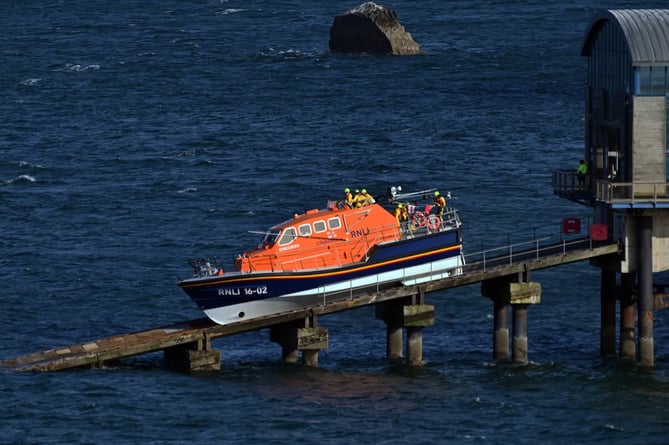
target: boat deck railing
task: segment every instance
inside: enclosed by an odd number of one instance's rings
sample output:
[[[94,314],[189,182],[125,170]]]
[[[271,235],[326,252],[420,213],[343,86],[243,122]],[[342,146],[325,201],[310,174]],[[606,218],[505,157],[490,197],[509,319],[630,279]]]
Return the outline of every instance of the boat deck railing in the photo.
[[[419,213],[409,214],[408,220],[400,222],[401,231],[404,237],[409,238],[425,235],[442,231],[452,230],[461,227],[461,221],[457,209],[451,207],[447,207],[443,214],[431,214]],[[418,217],[416,215],[423,215]]]

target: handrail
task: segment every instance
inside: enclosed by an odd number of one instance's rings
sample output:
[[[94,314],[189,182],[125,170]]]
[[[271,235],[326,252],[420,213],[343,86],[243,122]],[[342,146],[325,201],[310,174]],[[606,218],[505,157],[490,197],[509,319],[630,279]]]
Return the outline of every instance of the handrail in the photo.
[[[595,183],[595,196],[597,200],[609,203],[622,201],[634,203],[637,202],[669,202],[669,185],[665,182],[646,181],[628,182],[614,182],[606,180],[597,180]]]
[[[472,267],[479,268],[485,271],[490,267],[497,266],[504,264],[512,265],[514,261],[518,261],[530,259],[540,259],[543,254],[551,253],[565,255],[574,248],[583,246],[592,249],[594,245],[593,240],[589,237],[581,237],[569,240],[563,237],[560,242],[554,242],[550,244],[542,243],[551,240],[555,240],[556,237],[547,236],[517,243],[507,245],[478,251],[471,253],[463,254],[465,261],[466,267]],[[505,254],[490,256],[492,252],[507,250]],[[516,249],[524,246],[530,246],[534,246],[527,249]]]
[[[583,187],[579,185],[577,174],[571,170],[552,170],[552,186],[555,191],[563,194],[592,193],[597,201],[608,203],[669,203],[669,183],[665,181],[643,181],[621,182],[609,179],[593,179],[593,187],[589,187],[590,177],[586,178]]]

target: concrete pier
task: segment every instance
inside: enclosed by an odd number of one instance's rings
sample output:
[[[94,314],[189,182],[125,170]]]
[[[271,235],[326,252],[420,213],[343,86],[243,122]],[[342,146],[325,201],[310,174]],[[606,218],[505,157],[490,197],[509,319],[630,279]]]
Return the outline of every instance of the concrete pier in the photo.
[[[361,294],[340,300],[223,325],[218,325],[205,317],[139,331],[126,333],[42,351],[0,361],[0,369],[12,369],[18,371],[52,371],[76,368],[99,368],[125,358],[164,350],[165,364],[190,372],[220,370],[222,354],[211,347],[212,339],[269,328],[269,338],[281,346],[282,359],[289,363],[298,363],[301,356],[304,366],[318,366],[319,352],[328,346],[328,331],[316,324],[318,317],[375,304],[378,318],[386,322],[387,354],[390,359],[403,359],[403,329],[407,331],[406,349],[407,363],[411,366],[423,365],[423,332],[425,327],[435,325],[435,306],[425,304],[424,297],[427,293],[483,282],[482,293],[496,302],[493,347],[496,356],[501,360],[509,359],[508,308],[516,306],[514,318],[514,360],[525,361],[527,357],[527,315],[523,313],[529,305],[539,303],[541,287],[538,283],[516,283],[517,277],[527,279],[529,270],[542,269],[614,254],[619,250],[617,243],[601,243],[597,245],[586,239],[565,246],[561,243],[525,252],[514,252],[514,261],[510,263],[509,258],[489,259],[486,264],[468,263],[462,274],[414,286],[397,286],[389,289]]]

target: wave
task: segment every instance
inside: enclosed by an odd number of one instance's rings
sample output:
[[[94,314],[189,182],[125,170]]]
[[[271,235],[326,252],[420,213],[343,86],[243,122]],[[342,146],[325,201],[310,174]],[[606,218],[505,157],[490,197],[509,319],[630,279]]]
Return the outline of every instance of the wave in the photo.
[[[94,70],[99,70],[101,66],[98,64],[91,64],[87,65],[75,64],[67,63],[63,69],[57,71],[83,72],[91,70],[96,71]]]
[[[16,182],[22,182],[31,183],[36,182],[36,178],[32,176],[25,174],[23,174],[13,179],[5,180],[0,180],[0,185],[8,185],[12,184]]]
[[[40,82],[42,80],[38,78],[30,78],[22,81],[18,84],[25,86],[31,86],[36,84]]]
[[[219,15],[227,15],[239,13],[245,11],[245,9],[241,9],[229,8],[217,12],[216,14]]]

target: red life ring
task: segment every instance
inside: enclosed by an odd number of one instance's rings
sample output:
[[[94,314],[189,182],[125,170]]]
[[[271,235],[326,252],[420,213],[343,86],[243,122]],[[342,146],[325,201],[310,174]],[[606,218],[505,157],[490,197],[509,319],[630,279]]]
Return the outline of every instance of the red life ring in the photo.
[[[437,215],[430,214],[428,218],[427,225],[428,229],[433,230],[438,230],[441,224],[441,218]]]
[[[422,227],[426,225],[427,221],[426,215],[419,211],[415,212],[412,218],[412,220],[413,224],[417,227]]]

